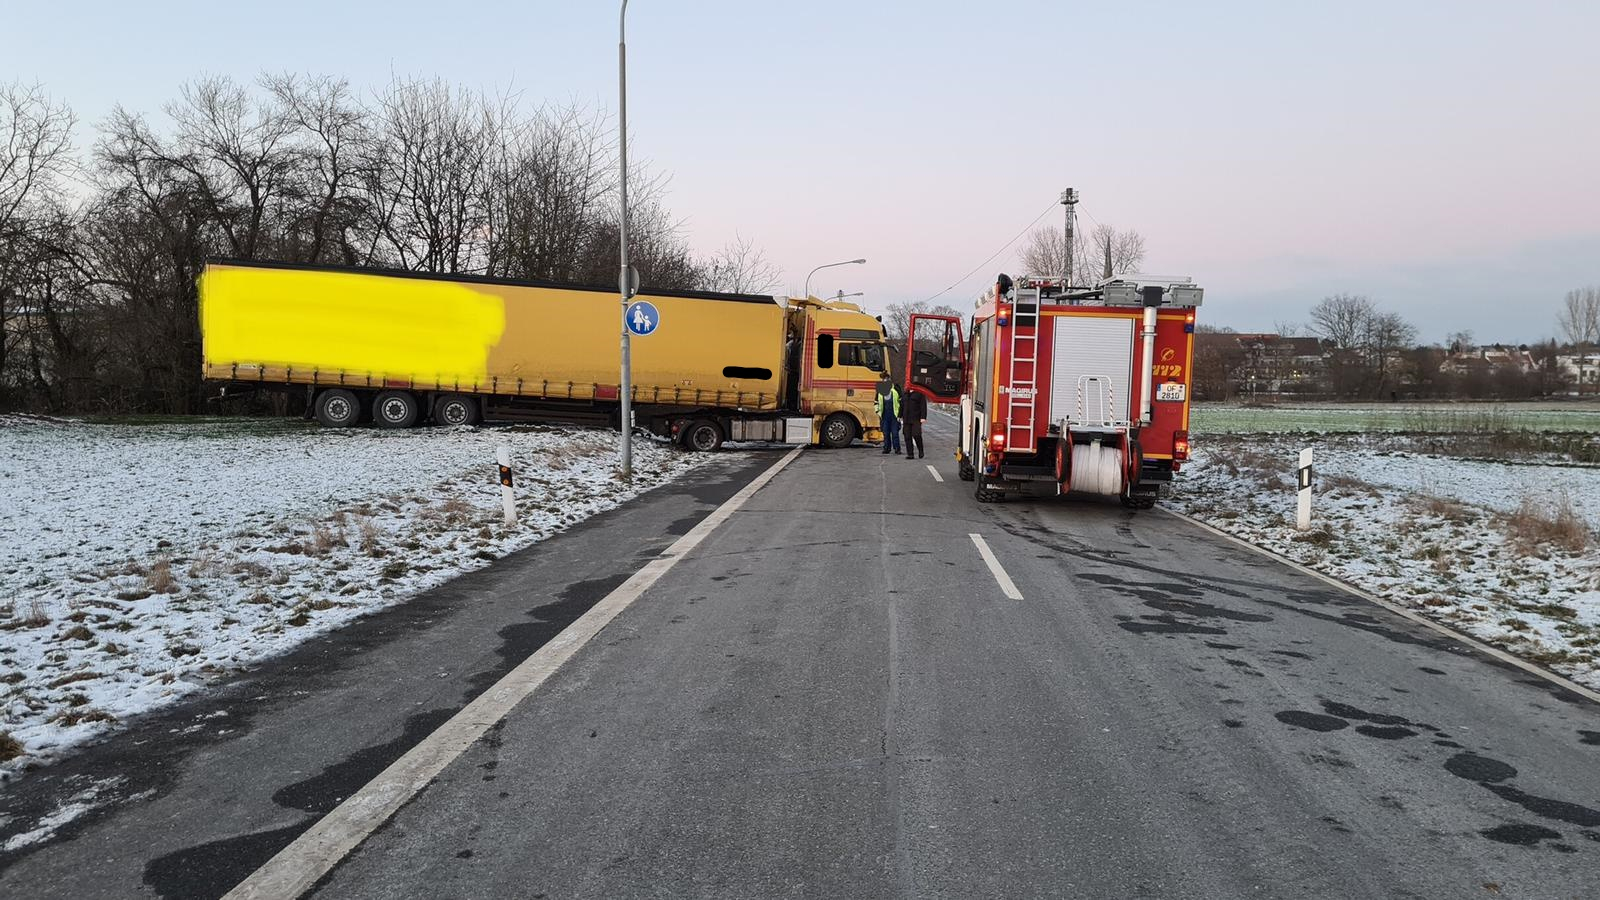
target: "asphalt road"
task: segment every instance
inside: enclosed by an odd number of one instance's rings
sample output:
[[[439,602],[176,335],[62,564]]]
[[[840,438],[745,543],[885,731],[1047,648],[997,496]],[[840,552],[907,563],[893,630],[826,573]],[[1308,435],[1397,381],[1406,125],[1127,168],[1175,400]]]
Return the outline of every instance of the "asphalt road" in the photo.
[[[1171,516],[1078,500],[977,505],[948,455],[950,428],[936,418],[923,462],[866,450],[804,452],[320,883],[317,897],[1596,897],[1600,889],[1600,707]],[[154,800],[129,799],[62,840],[12,862],[0,877],[6,896],[209,896],[223,891],[352,790],[543,638],[508,646],[492,639],[494,618],[568,620],[769,462],[769,456],[720,470],[716,487],[686,485],[480,575],[482,595],[505,595],[497,611],[447,604],[398,641],[351,647],[309,682],[305,699],[273,707],[245,738],[219,739],[189,753]],[[547,618],[560,593],[516,595],[515,578],[584,575],[586,541],[615,540],[625,526],[639,550]],[[467,658],[447,669],[483,676],[430,692],[430,653],[396,649],[413,641]],[[309,775],[287,786],[278,767],[257,785],[237,772],[280,755]],[[1023,599],[1008,599],[971,536],[980,535]],[[355,724],[335,721],[377,704],[416,711]],[[497,648],[506,664],[488,665],[475,639]]]

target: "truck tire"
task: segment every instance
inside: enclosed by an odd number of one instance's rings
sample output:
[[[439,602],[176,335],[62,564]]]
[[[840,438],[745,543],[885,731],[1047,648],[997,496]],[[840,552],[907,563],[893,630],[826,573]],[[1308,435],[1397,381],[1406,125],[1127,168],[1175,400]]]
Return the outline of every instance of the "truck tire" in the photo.
[[[355,427],[361,420],[362,404],[354,393],[345,389],[339,388],[324,391],[317,396],[314,405],[314,416],[319,423],[326,427]]]
[[[995,503],[1004,500],[1004,493],[1000,491],[988,490],[986,484],[981,480],[978,481],[975,491],[975,497],[978,503]]]
[[[1134,495],[1124,493],[1121,498],[1121,502],[1124,507],[1136,510],[1144,510],[1154,508],[1157,497],[1149,495]]]
[[[459,394],[448,394],[438,399],[434,406],[433,421],[437,424],[449,426],[475,426],[481,421],[479,401],[475,398]]]
[[[857,435],[857,425],[853,417],[845,413],[835,413],[830,415],[824,420],[821,430],[821,444],[826,447],[836,449],[848,447],[855,439]]]
[[[385,391],[378,394],[373,404],[372,414],[374,422],[381,428],[392,429],[408,428],[416,425],[420,417],[420,405],[415,395],[406,391]]]
[[[683,441],[686,448],[696,452],[714,452],[720,449],[724,439],[722,429],[713,421],[709,419],[698,419],[691,422],[683,432]]]
[[[975,469],[971,463],[967,460],[963,460],[958,463],[958,477],[963,481],[975,481]]]

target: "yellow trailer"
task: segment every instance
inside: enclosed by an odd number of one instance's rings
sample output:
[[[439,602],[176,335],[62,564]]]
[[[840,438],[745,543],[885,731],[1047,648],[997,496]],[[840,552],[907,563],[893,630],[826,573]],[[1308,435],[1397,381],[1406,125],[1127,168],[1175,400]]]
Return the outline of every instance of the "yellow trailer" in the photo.
[[[256,387],[303,385],[311,392],[310,410],[325,426],[353,426],[369,418],[381,427],[408,427],[427,420],[461,426],[484,418],[615,415],[619,406],[621,308],[614,290],[592,287],[395,271],[222,261],[205,266],[199,288],[204,374],[208,380]],[[878,438],[872,386],[887,364],[882,323],[851,304],[805,299],[780,303],[771,296],[645,290],[639,296],[655,314],[649,334],[631,338],[632,400],[637,423],[698,449],[716,449],[723,441],[763,439],[845,446],[857,437]]]

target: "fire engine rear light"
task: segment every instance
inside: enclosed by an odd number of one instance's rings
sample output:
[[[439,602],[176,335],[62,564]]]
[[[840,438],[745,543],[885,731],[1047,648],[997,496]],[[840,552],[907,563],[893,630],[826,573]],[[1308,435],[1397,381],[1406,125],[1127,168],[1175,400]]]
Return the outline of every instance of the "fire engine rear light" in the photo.
[[[1007,442],[1004,433],[995,433],[991,438],[991,446],[998,448],[1003,448]]]
[[[1185,321],[1185,333],[1194,333],[1196,319],[1194,311],[1186,314]]]
[[[1174,433],[1174,460],[1188,460],[1190,453],[1190,444],[1188,432],[1185,430],[1181,430]]]

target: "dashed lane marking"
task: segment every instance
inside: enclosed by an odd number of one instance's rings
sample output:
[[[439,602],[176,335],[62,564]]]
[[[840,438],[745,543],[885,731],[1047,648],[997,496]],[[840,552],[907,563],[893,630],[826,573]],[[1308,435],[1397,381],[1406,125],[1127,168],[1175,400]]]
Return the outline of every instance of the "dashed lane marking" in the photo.
[[[971,532],[969,536],[1003,592],[1009,599],[1020,600],[1024,598],[1010,577],[1001,565],[981,535]]]
[[[936,482],[943,483],[944,481],[941,475],[933,465],[925,466]]]

